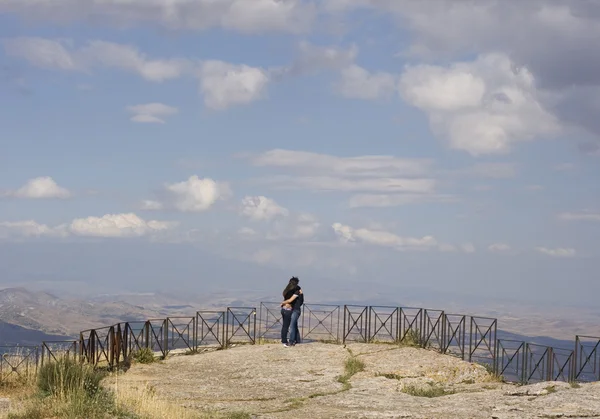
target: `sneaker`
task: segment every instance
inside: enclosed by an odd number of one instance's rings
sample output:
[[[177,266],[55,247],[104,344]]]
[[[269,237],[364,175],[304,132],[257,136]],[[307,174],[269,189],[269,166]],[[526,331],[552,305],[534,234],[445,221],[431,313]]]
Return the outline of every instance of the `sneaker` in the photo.
[[[283,347],[287,347],[285,348],[290,347],[290,345],[286,343],[283,343]]]

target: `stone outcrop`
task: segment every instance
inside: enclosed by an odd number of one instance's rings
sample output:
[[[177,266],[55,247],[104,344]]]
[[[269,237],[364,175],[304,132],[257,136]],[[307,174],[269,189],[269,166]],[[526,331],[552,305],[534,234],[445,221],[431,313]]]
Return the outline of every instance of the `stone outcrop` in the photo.
[[[191,356],[178,356],[150,365],[135,365],[126,373],[118,376],[119,386],[150,387],[162,398],[194,410],[226,413],[243,411],[260,418],[284,418],[295,417],[318,418],[483,418],[512,419],[535,418],[581,418],[600,417],[600,383],[574,385],[558,382],[545,382],[524,386],[502,383],[489,374],[483,366],[468,363],[456,358],[421,349],[379,344],[360,344],[338,345],[310,343],[287,349],[278,344],[243,345],[224,351],[207,352]],[[344,366],[350,356],[364,362],[364,370],[347,375]]]

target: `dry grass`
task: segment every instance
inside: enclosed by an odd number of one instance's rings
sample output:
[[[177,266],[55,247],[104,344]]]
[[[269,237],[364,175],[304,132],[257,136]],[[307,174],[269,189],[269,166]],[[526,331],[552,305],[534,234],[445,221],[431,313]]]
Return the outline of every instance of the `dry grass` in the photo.
[[[35,382],[37,370],[36,365],[36,356],[35,352],[31,352],[25,348],[19,348],[14,352],[3,355],[1,360],[2,366],[0,373],[0,391],[6,388],[21,387],[29,382]],[[16,371],[12,371],[12,367],[16,367]]]
[[[169,419],[175,417],[181,419],[192,419],[202,417],[199,412],[195,412],[160,398],[152,386],[147,383],[141,386],[119,385],[118,375],[116,376],[113,384],[107,385],[114,397],[117,405],[121,410],[126,410],[130,412],[136,417],[151,419]]]
[[[46,362],[43,367],[37,369],[22,363],[17,372],[4,373],[0,385],[0,397],[8,397],[11,401],[11,408],[6,417],[7,419],[80,418],[98,419],[106,417],[128,419],[169,419],[174,417],[185,419],[250,418],[246,412],[234,412],[226,413],[192,410],[163,399],[156,393],[153,387],[147,384],[141,386],[119,385],[119,374],[110,374],[104,381],[100,381],[106,375],[85,364],[81,364],[71,359],[58,356],[55,362]],[[20,361],[26,358],[27,354],[16,353],[6,356],[5,360],[12,365],[18,365]],[[140,363],[148,363],[150,357],[144,352]]]

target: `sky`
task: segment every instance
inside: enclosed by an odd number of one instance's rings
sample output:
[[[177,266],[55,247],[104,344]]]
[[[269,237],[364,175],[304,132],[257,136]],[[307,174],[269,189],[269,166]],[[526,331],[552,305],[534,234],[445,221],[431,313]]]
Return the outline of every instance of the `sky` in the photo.
[[[600,1],[532,0],[523,1],[461,0],[0,0],[0,286],[29,285],[100,290],[106,285],[134,292],[174,286],[181,290],[221,289],[235,293],[243,287],[277,294],[290,276],[296,275],[316,299],[340,290],[377,289],[401,299],[403,290],[417,288],[443,294],[522,300],[543,304],[595,304],[599,286],[600,249]]]

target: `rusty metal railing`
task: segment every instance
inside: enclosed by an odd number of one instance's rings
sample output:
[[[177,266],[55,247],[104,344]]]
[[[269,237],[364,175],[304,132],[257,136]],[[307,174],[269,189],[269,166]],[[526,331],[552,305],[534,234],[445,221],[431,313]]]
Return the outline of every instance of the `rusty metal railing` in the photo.
[[[543,381],[600,381],[600,337],[576,336],[574,350],[541,345],[528,342],[497,338],[498,328],[497,319],[459,314],[449,314],[444,311],[410,307],[313,304],[303,306],[300,325],[303,341],[315,340],[338,343],[361,342],[383,342],[416,346],[486,365],[489,369],[509,382],[528,383]],[[146,349],[164,358],[172,353],[196,351],[201,347],[226,348],[234,344],[256,344],[258,340],[279,339],[281,328],[280,303],[261,302],[258,310],[254,307],[229,307],[222,311],[201,310],[190,316],[179,316],[141,321],[122,322],[114,325],[81,331],[78,340],[44,341],[38,346],[0,345],[0,382],[35,374],[39,366],[65,358],[99,367],[113,368],[130,361],[136,352]]]
[[[39,347],[35,346],[4,345],[0,347],[0,383],[15,380],[19,380],[28,379],[37,372],[39,361]]]
[[[317,340],[340,343],[340,317],[342,314],[340,305],[317,304],[303,305],[301,325],[301,333],[303,341],[308,340]]]
[[[368,342],[387,342],[396,343],[399,341],[400,321],[400,307],[380,306],[368,306]]]
[[[600,337],[585,336],[577,335],[575,340],[574,363],[574,369],[573,380],[578,381],[600,381]]]
[[[497,319],[484,317],[473,317],[472,315],[470,322],[469,345],[469,353],[468,362],[476,362],[489,365],[495,370],[495,364],[497,340]]]
[[[444,317],[443,327],[444,331],[443,332],[444,340],[442,345],[441,352],[448,355],[456,356],[464,360],[466,353],[466,315],[449,314],[445,314]]]
[[[226,336],[225,345],[228,346],[235,343],[256,343],[257,319],[257,311],[255,307],[228,307],[226,313],[225,336]]]

